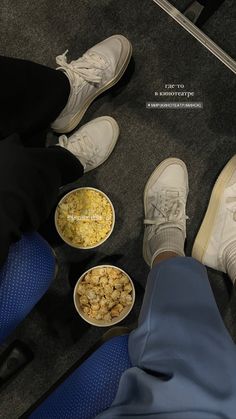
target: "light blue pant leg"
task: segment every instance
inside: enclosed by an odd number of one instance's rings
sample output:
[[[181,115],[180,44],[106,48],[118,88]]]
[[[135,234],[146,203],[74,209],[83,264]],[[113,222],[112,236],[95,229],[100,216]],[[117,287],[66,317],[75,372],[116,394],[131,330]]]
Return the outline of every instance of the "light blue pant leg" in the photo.
[[[135,417],[145,419],[217,419],[221,418],[236,419],[236,348],[224,325],[214,299],[205,268],[195,260],[191,258],[177,257],[161,263],[152,269],[148,278],[144,299],[139,319],[139,325],[129,336],[129,354],[133,367],[126,370],[122,375],[116,397],[110,408],[97,417],[103,419],[118,418],[129,419]]]
[[[181,409],[205,409],[212,413],[222,412],[227,417],[236,418],[236,348],[223,322],[215,301],[208,279],[205,267],[192,258],[182,258],[178,257],[163,262],[153,268],[150,273],[140,315],[138,328],[131,333],[129,339],[129,353],[132,364],[144,370],[149,370],[166,374],[166,385],[159,388],[164,393],[157,396],[156,400],[159,411],[169,407],[171,411]]]

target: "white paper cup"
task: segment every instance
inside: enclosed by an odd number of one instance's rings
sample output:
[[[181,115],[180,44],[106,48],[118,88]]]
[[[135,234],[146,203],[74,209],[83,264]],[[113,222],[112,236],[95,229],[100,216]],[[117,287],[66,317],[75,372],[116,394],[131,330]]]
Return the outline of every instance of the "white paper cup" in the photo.
[[[128,274],[123,270],[122,269],[112,265],[99,265],[92,268],[91,268],[81,275],[76,284],[74,290],[74,304],[77,311],[80,316],[88,323],[94,326],[103,327],[109,327],[114,325],[120,322],[126,318],[132,309],[134,305],[135,299],[135,290],[133,282]],[[128,306],[124,308],[124,309],[119,316],[115,317],[109,322],[102,320],[98,320],[89,318],[82,310],[79,299],[79,294],[78,296],[77,289],[79,284],[87,273],[97,268],[109,268],[114,268],[120,271],[127,276],[129,280],[132,287],[132,303]]]
[[[102,244],[109,238],[113,231],[115,223],[115,212],[114,207],[111,201],[105,193],[100,190],[97,189],[92,187],[80,187],[82,188],[77,188],[67,193],[59,202],[56,209],[55,213],[54,218],[56,229],[63,241],[72,247],[80,249],[91,249],[99,246]],[[58,206],[70,195],[79,190],[92,190],[97,192],[104,196],[109,203],[111,207],[112,211],[112,225],[110,231],[105,238],[96,244],[95,245],[83,247],[75,244],[65,237],[61,231],[57,221],[58,215]]]

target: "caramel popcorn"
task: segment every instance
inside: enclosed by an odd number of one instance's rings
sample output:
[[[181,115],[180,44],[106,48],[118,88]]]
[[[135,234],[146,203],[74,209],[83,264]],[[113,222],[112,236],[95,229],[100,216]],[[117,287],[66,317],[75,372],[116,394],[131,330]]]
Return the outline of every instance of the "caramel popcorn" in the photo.
[[[57,223],[59,230],[64,238],[72,244],[84,248],[97,245],[108,236],[111,230],[113,222],[113,214],[111,205],[107,198],[100,192],[90,189],[81,189],[71,193],[58,205],[57,216]],[[92,279],[96,284],[96,278]]]
[[[82,311],[90,318],[98,320],[111,321],[112,319],[121,315],[124,308],[132,304],[133,299],[132,290],[132,286],[128,277],[122,272],[118,268],[108,267],[106,268],[95,268],[85,275],[77,287],[77,292],[79,296],[79,300]]]

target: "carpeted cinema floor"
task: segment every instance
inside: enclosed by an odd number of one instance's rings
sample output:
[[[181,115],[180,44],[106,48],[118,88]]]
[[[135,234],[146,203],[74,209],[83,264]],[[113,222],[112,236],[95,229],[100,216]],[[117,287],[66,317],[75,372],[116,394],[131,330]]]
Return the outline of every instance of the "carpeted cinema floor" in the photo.
[[[79,57],[87,48],[113,34],[120,33],[129,38],[133,46],[133,59],[125,76],[119,84],[96,100],[85,115],[82,124],[101,115],[111,115],[118,121],[121,133],[116,149],[110,158],[102,167],[83,177],[76,185],[98,187],[109,195],[115,207],[117,220],[114,232],[108,242],[94,251],[76,251],[62,244],[54,235],[54,231],[46,226],[43,230],[51,243],[56,246],[60,265],[60,273],[47,293],[1,349],[0,354],[14,338],[19,338],[29,344],[35,355],[33,362],[12,382],[0,392],[0,419],[16,419],[40,396],[103,334],[105,330],[88,326],[77,316],[72,304],[72,289],[77,276],[87,268],[107,261],[125,269],[135,281],[137,292],[137,300],[133,311],[123,324],[128,326],[137,320],[149,269],[142,260],[143,212],[142,198],[145,184],[151,173],[162,160],[171,156],[177,156],[186,162],[189,172],[190,191],[187,210],[189,218],[186,254],[190,255],[193,241],[207,205],[211,190],[217,175],[235,152],[235,128],[234,121],[235,95],[235,75],[221,63],[150,0],[72,0],[48,1],[44,0],[30,1],[3,0],[1,4],[0,31],[0,54],[29,59],[53,67],[55,63],[55,56],[69,49],[69,58]],[[146,110],[146,101],[155,100],[155,92],[164,91],[167,83],[183,83],[185,91],[195,92],[194,100],[203,102],[204,110]],[[236,340],[236,296],[227,277],[210,269],[209,276],[218,305],[232,337]],[[203,29],[217,38],[217,21],[214,25],[213,16]],[[232,41],[225,39],[227,52],[234,54]],[[228,1],[228,7],[233,8],[233,2]],[[231,15],[227,8],[228,20]]]

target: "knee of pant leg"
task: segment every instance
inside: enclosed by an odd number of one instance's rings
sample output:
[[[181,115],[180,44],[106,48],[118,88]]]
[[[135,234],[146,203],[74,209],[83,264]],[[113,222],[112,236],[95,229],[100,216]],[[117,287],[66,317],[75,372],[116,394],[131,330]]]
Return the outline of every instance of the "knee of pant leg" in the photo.
[[[194,275],[198,275],[202,276],[207,277],[207,272],[205,266],[203,265],[195,259],[191,257],[174,257],[167,260],[161,262],[155,265],[151,270],[149,276],[151,279],[160,278],[174,279],[183,278],[186,274],[190,278],[189,274]]]

